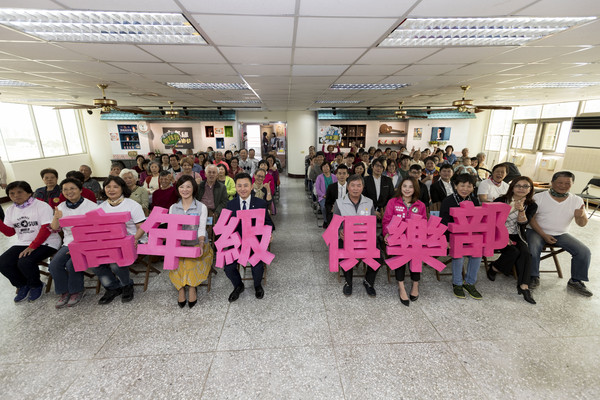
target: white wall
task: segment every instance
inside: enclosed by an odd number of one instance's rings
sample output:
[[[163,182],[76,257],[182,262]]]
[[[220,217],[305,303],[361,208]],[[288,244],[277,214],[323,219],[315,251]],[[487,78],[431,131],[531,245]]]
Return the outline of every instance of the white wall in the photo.
[[[296,175],[304,175],[304,159],[308,152],[308,148],[316,142],[317,124],[316,113],[312,112],[294,111],[288,111],[287,116],[288,140],[287,139],[288,158],[287,162],[288,168],[288,173]]]
[[[85,113],[81,113],[84,126],[84,131],[87,142],[87,146],[89,150],[89,160],[87,163],[92,169],[92,175],[103,177],[108,176],[113,156],[107,121],[101,119],[97,113],[90,115]]]
[[[90,156],[87,154],[82,154],[78,155],[64,156],[43,159],[20,161],[8,163],[4,163],[7,173],[7,180],[9,183],[16,180],[23,180],[28,182],[34,190],[44,185],[39,174],[42,169],[47,168],[53,168],[57,170],[59,174],[59,182],[66,177],[67,172],[73,170],[79,170],[80,165],[85,164],[90,165]],[[0,197],[5,195],[4,190],[0,189]]]

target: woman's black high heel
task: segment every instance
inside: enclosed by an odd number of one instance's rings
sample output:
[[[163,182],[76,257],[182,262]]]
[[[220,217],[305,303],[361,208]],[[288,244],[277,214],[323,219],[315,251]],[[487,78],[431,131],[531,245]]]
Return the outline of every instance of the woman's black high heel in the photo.
[[[531,293],[529,289],[521,289],[521,287],[519,286],[517,286],[518,292],[518,294],[522,294],[524,298],[524,300],[531,304],[537,304],[536,302],[531,295]]]
[[[192,301],[188,301],[188,305],[190,309],[194,307],[196,305],[197,301],[197,292],[195,287],[190,287],[188,293],[188,297],[191,297],[191,294],[192,288],[195,294],[196,300]]]
[[[408,307],[410,304],[409,298],[405,300],[400,297],[400,290],[399,292],[399,296],[400,300],[403,305]]]
[[[185,306],[187,301],[185,300],[183,301],[178,301],[178,304],[180,308],[186,307]]]

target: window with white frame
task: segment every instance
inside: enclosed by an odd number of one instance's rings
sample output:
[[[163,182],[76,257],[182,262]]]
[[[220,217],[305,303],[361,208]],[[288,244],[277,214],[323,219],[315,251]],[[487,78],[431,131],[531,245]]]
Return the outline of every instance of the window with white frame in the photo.
[[[513,133],[511,144],[511,149],[529,150],[533,150],[535,144],[538,125],[537,123],[515,123]]]
[[[15,161],[44,158],[83,153],[85,148],[82,136],[81,123],[78,113],[74,110],[54,110],[50,107],[23,105],[25,104],[0,103],[0,139],[2,143],[0,155],[4,160]]]
[[[511,131],[513,110],[493,110],[491,114],[489,127],[485,145],[485,151],[500,151],[503,149],[507,149]]]

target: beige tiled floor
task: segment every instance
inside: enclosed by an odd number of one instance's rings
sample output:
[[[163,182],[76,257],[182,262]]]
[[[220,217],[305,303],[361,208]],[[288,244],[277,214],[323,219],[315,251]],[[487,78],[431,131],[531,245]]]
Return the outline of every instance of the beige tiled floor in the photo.
[[[264,300],[255,299],[251,287],[233,305],[226,302],[232,286],[221,271],[213,281],[213,291],[200,290],[199,303],[194,309],[178,309],[175,292],[165,273],[153,278],[147,293],[137,288],[133,303],[115,302],[105,307],[95,304],[100,296],[89,290],[82,304],[72,309],[54,310],[55,294],[45,295],[36,303],[13,304],[14,289],[0,276],[0,398],[79,398],[125,399],[143,398],[366,399],[433,399],[448,398],[531,399],[600,398],[600,237],[600,218],[595,217],[586,228],[573,227],[571,231],[593,250],[589,286],[597,295],[587,299],[565,289],[570,270],[568,256],[560,255],[566,279],[560,279],[554,274],[543,274],[540,288],[533,293],[538,305],[528,305],[516,292],[514,279],[501,277],[490,283],[481,269],[477,286],[485,297],[482,301],[456,299],[452,294],[449,276],[438,282],[429,267],[423,274],[420,299],[407,308],[398,303],[396,283],[388,283],[383,270],[376,281],[377,298],[368,298],[357,277],[353,297],[344,297],[335,274],[328,273],[326,249],[299,180],[285,180],[272,250],[277,255],[269,271]],[[0,252],[10,245],[11,239],[0,238]]]

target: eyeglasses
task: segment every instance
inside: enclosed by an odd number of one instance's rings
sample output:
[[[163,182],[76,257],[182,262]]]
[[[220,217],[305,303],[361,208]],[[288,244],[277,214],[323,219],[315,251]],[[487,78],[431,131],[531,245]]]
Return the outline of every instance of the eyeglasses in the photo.
[[[515,185],[514,188],[521,189],[528,189],[532,186],[528,185]]]

